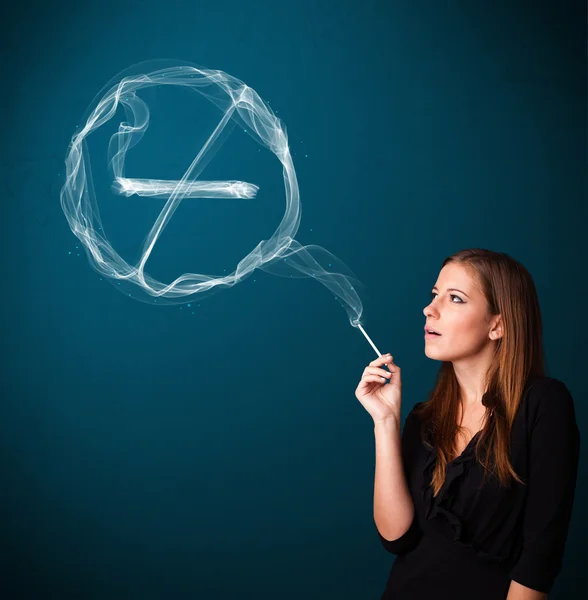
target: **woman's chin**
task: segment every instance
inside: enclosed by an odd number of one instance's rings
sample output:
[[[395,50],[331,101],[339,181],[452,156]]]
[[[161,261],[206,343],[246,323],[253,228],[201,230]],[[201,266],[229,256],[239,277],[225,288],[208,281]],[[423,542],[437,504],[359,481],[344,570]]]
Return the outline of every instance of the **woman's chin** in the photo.
[[[424,352],[426,356],[432,359],[439,360],[444,360],[446,359],[442,358],[442,353],[437,349],[425,344],[425,347]]]

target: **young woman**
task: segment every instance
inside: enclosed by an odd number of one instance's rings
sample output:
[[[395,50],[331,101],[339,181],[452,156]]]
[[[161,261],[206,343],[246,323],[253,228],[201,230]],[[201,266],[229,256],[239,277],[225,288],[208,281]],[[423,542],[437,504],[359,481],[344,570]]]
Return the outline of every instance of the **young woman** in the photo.
[[[382,600],[463,600],[545,600],[560,570],[572,510],[578,467],[580,439],[572,398],[565,384],[544,374],[541,315],[535,286],[526,268],[506,254],[482,249],[467,249],[446,258],[433,289],[431,302],[425,309],[425,356],[442,362],[434,387],[426,401],[417,403],[409,413],[401,431],[401,370],[388,353],[369,363],[354,394],[374,420],[376,459],[374,490],[374,519],[383,548],[396,555]]]

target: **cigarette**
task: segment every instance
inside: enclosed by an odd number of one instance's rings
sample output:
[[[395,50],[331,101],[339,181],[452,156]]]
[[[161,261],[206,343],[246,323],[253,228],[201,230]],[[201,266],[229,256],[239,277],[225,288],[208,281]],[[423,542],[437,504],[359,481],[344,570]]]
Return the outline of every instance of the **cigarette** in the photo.
[[[376,353],[377,353],[378,357],[382,355],[363,328],[360,323],[357,323],[358,326]]]

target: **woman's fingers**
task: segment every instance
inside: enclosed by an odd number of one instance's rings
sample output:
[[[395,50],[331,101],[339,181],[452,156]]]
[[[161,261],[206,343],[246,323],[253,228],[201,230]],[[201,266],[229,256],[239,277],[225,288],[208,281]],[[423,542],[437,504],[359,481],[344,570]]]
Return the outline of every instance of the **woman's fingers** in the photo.
[[[387,363],[391,363],[393,358],[393,356],[389,354],[385,354],[377,358],[371,362],[370,361],[369,366],[376,367]]]
[[[385,370],[381,368],[373,367],[366,367],[364,371],[364,375],[365,374],[379,375],[388,378],[390,378],[392,374],[390,372]]]
[[[393,374],[398,373],[398,378],[399,376],[400,367],[399,367],[393,363],[393,356],[389,353],[380,356],[371,362],[369,364],[364,370],[359,384],[358,389],[366,390],[370,388],[365,386],[369,383],[377,383],[382,385],[387,381],[392,381]],[[388,370],[381,368],[385,366]]]

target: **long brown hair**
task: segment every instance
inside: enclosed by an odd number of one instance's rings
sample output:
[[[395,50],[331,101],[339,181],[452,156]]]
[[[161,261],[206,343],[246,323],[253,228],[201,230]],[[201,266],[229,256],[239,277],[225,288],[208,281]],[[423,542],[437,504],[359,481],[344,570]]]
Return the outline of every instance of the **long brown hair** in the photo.
[[[503,336],[497,340],[493,359],[486,375],[486,391],[482,400],[486,408],[486,417],[475,447],[475,458],[484,468],[484,482],[489,472],[496,473],[500,485],[506,486],[513,480],[523,483],[510,463],[509,452],[511,429],[520,404],[527,378],[545,375],[545,360],[543,348],[542,320],[536,288],[529,272],[518,262],[507,254],[479,248],[463,249],[446,258],[442,264],[457,263],[463,265],[478,284],[486,297],[490,314],[502,316]],[[460,429],[457,422],[460,399],[460,388],[451,362],[444,361],[439,369],[434,387],[427,400],[417,411],[422,421],[421,439],[430,448],[435,448],[437,459],[432,478],[433,496],[437,495],[445,480],[447,465],[453,456],[454,442]],[[481,450],[484,446],[486,451],[483,457]],[[427,435],[427,430],[431,431],[431,439]]]

